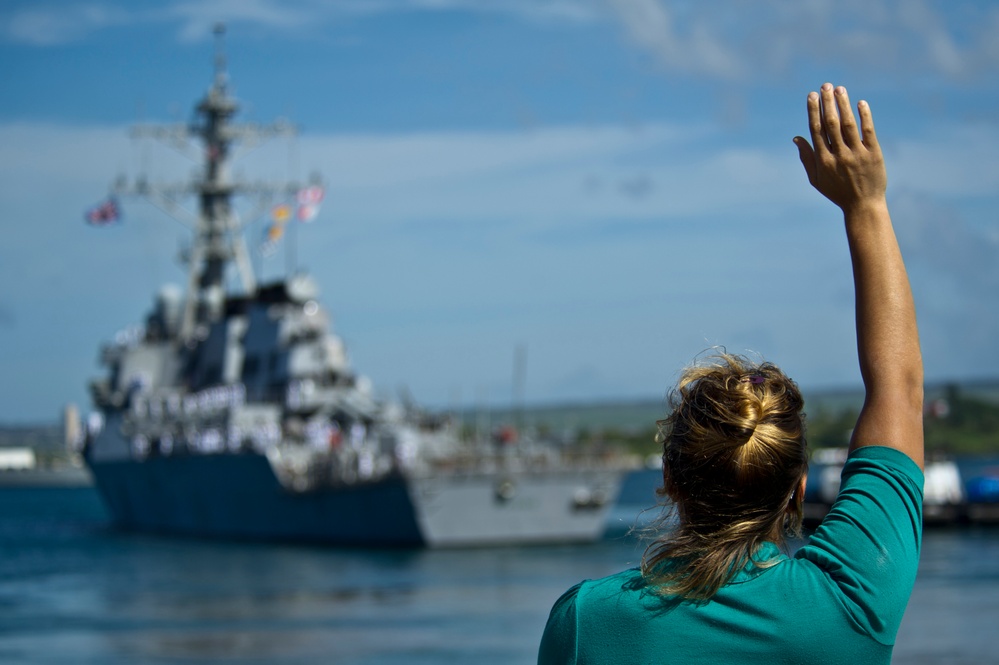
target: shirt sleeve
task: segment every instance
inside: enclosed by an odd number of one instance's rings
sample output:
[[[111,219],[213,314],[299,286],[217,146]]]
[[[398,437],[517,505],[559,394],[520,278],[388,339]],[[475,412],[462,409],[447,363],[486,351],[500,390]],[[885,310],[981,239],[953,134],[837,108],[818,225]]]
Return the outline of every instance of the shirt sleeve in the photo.
[[[541,640],[538,657],[538,665],[574,665],[576,661],[576,644],[577,628],[576,601],[582,582],[571,588],[557,600],[552,609]]]
[[[883,644],[893,644],[915,581],[922,535],[923,473],[913,460],[898,450],[879,446],[868,446],[853,450],[843,469],[840,491],[828,514],[807,543],[795,556],[812,562],[825,573],[836,587],[847,610],[858,628]]]

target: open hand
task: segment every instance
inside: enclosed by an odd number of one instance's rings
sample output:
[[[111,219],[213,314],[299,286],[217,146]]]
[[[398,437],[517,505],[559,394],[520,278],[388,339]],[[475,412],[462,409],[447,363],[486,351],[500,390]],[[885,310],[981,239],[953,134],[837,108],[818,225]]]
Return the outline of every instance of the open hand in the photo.
[[[812,143],[799,136],[793,138],[809,181],[818,191],[846,212],[859,206],[884,202],[887,180],[883,156],[875,134],[873,119],[869,105],[864,100],[858,103],[859,127],[855,119],[846,89],[842,86],[834,87],[829,83],[824,83],[820,93],[810,92],[807,99],[808,120]]]

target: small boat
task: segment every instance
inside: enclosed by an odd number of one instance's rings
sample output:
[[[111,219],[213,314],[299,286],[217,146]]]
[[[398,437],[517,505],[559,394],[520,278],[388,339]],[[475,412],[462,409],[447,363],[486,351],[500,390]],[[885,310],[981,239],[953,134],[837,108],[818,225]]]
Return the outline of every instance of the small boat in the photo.
[[[964,522],[971,518],[970,507],[973,505],[959,464],[952,458],[929,456],[924,463],[924,490],[923,513],[924,525],[946,525]],[[806,526],[815,527],[828,512],[839,491],[841,472],[847,456],[847,448],[817,449],[811,460],[805,498],[804,511]]]

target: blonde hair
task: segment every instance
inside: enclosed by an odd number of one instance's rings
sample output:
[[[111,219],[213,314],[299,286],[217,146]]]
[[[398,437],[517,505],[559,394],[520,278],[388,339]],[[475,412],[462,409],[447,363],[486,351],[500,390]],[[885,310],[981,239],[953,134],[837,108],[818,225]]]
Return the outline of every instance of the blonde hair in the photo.
[[[754,363],[742,356],[722,353],[685,369],[668,400],[671,414],[659,424],[657,439],[663,444],[663,486],[658,492],[671,499],[675,514],[664,514],[657,527],[677,518],[671,529],[661,530],[643,555],[642,571],[661,593],[702,601],[709,599],[748,563],[761,543],[775,539],[784,546],[786,534],[800,535],[802,495],[796,491],[808,468],[802,396],[796,384],[772,363]],[[753,562],[758,567],[767,567],[767,562]]]

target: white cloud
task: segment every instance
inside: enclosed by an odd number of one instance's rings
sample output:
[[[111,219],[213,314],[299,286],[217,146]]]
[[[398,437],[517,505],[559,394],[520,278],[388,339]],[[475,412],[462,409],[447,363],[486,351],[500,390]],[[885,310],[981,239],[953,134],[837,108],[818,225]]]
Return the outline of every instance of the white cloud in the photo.
[[[259,25],[281,32],[297,31],[312,24],[326,12],[307,3],[277,2],[273,0],[186,0],[172,5],[163,12],[163,16],[181,20],[179,39],[184,42],[195,42],[210,37],[214,28],[219,22],[230,23],[247,23]]]
[[[788,187],[787,182],[804,183],[792,150],[774,153],[757,149],[733,149],[704,152],[695,138],[706,133],[700,128],[684,134],[668,126],[648,126],[640,132],[618,127],[562,128],[535,131],[476,134],[434,134],[399,137],[319,137],[302,144],[301,157],[322,170],[344,215],[391,222],[400,219],[453,219],[473,226],[484,217],[520,220],[534,227],[609,218],[638,220],[691,219],[731,211],[747,204],[807,201],[808,193],[802,186]],[[274,161],[261,152],[260,163]],[[375,194],[391,190],[391,198]]]
[[[617,126],[534,129],[530,131],[306,136],[298,145],[303,164],[320,168],[330,187],[319,221],[300,231],[299,259],[335,297],[329,299],[361,369],[388,387],[408,377],[418,396],[445,402],[451,384],[506,375],[512,345],[526,339],[547,358],[548,370],[532,372],[532,385],[549,397],[580,397],[558,381],[584,358],[594,358],[590,393],[612,394],[628,384],[654,391],[666,384],[664,374],[713,342],[759,350],[795,368],[802,381],[816,381],[816,363],[842,368],[821,375],[828,381],[852,380],[851,346],[815,353],[849,330],[849,268],[834,209],[808,188],[790,144],[726,146],[708,128],[659,124],[637,130]],[[126,223],[112,229],[86,229],[81,210],[102,196],[109,181],[133,162],[124,127],[79,128],[20,124],[0,126],[0,208],[13,223],[0,253],[0,277],[24,285],[0,302],[0,324],[16,350],[31,342],[44,311],[61,318],[46,331],[76,325],[75,352],[89,359],[98,340],[140,315],[157,285],[180,275],[169,266],[180,229],[126,200]],[[920,291],[922,316],[946,312],[925,322],[926,341],[936,374],[977,370],[957,355],[978,358],[991,344],[982,331],[999,334],[992,297],[953,297],[995,289],[999,276],[990,265],[997,241],[951,215],[929,215],[933,202],[974,194],[979,200],[996,201],[992,159],[999,149],[999,133],[975,128],[938,127],[933,135],[909,139],[888,156],[899,192],[932,185],[925,203],[898,200],[897,224]],[[238,170],[278,179],[286,161],[275,143],[272,154],[263,149]],[[160,166],[161,179],[185,178],[192,169],[181,160]],[[785,299],[759,301],[759,284],[781,284]],[[946,341],[955,321],[963,325],[960,351],[948,351]],[[438,348],[450,367],[430,363],[433,353],[412,353],[423,346]],[[752,328],[762,306],[767,308],[767,328]],[[641,197],[622,189],[643,181]],[[901,163],[932,164],[932,173]],[[659,369],[650,369],[649,354],[658,354]],[[88,328],[73,319],[88,311]],[[949,287],[933,291],[941,274]],[[281,268],[282,252],[270,264]],[[969,131],[979,142],[968,147]]]
[[[0,183],[11,187],[10,192],[22,192],[25,185],[32,183],[51,189],[52,181],[63,186],[74,181],[92,185],[113,169],[123,169],[129,165],[129,144],[127,128],[119,126],[95,127],[76,127],[59,124],[20,122],[0,125],[0,143],[3,147],[2,159],[0,159]]]
[[[575,23],[596,21],[602,15],[592,1],[584,0],[341,0],[337,2],[318,0],[182,0],[165,3],[156,9],[137,9],[124,3],[96,2],[70,7],[55,4],[39,5],[13,12],[0,19],[0,33],[9,41],[35,46],[51,46],[85,40],[98,30],[115,26],[163,23],[178,23],[177,37],[182,43],[210,39],[214,26],[220,22],[231,24],[246,23],[283,33],[293,32],[300,36],[309,30],[346,17],[371,16],[400,12],[456,12],[501,14],[517,17],[530,22],[555,23]]]
[[[128,12],[106,5],[94,3],[65,7],[33,7],[15,12],[0,20],[0,31],[9,41],[36,46],[50,46],[79,40],[88,37],[92,32],[108,27],[129,22]]]
[[[732,42],[713,25],[710,19],[715,16],[715,7],[711,5],[711,12],[693,19],[687,31],[683,33],[676,28],[673,13],[667,4],[658,0],[607,0],[612,11],[617,14],[631,37],[640,46],[653,52],[666,69],[691,74],[703,74],[724,79],[734,79],[745,74],[745,61],[731,48]]]
[[[913,0],[900,6],[897,17],[899,24],[908,30],[914,38],[916,49],[923,52],[930,67],[940,73],[950,76],[961,77],[967,70],[968,52],[963,53],[953,36],[948,32],[946,22],[941,14],[934,11],[924,0]],[[979,48],[976,44],[973,48]]]
[[[391,7],[435,11],[457,11],[480,12],[514,15],[528,20],[548,22],[558,21],[581,22],[589,22],[597,19],[600,14],[592,0],[397,0],[397,2],[386,2],[380,3],[387,9]]]
[[[999,191],[999,169],[989,165],[990,160],[994,161],[999,144],[999,127],[989,124],[970,123],[961,125],[937,127],[930,136],[897,140],[885,147],[886,157],[891,167],[890,186],[945,197],[967,196],[974,197],[992,197]]]
[[[664,0],[346,0],[334,3],[311,0],[181,0],[150,10],[105,1],[67,7],[41,4],[13,12],[0,19],[0,33],[9,41],[37,46],[49,46],[86,39],[98,30],[133,24],[175,23],[180,41],[208,39],[216,22],[249,23],[277,33],[320,36],[322,27],[344,19],[402,12],[502,14],[535,24],[571,26],[604,22],[620,25],[634,46],[651,54],[665,71],[723,82],[771,81],[797,70],[804,61],[818,64],[841,63],[878,77],[891,76],[899,82],[929,75],[939,79],[962,81],[999,74],[999,52],[994,35],[999,23],[999,9],[970,2],[952,2],[945,7],[920,0],[784,0],[749,4],[736,0],[721,0],[709,3],[671,3]]]
[[[235,174],[252,173],[254,180],[302,177],[315,170],[321,173],[330,187],[330,208],[385,224],[408,219],[451,219],[467,224],[498,217],[557,225],[569,220],[692,218],[722,214],[753,205],[798,206],[814,203],[791,145],[724,146],[710,127],[657,124],[634,128],[610,125],[595,127],[572,126],[500,132],[432,132],[391,135],[310,135],[299,140],[295,151],[304,171],[289,174],[286,144],[274,140],[235,164]],[[0,192],[8,208],[16,200],[20,211],[38,204],[40,190],[80,193],[90,190],[96,200],[118,173],[134,172],[145,161],[152,164],[151,181],[190,178],[193,165],[166,148],[138,149],[126,139],[125,127],[74,128],[57,125],[19,123],[0,126],[5,158],[0,164]],[[991,166],[999,147],[999,129],[983,126],[937,126],[930,135],[898,141],[885,148],[891,167],[891,191],[917,191],[943,200],[959,197],[991,198],[999,188],[999,173]],[[138,154],[153,154],[153,160],[139,160]]]
[[[671,126],[663,124],[651,124],[638,129],[618,126],[580,127],[553,127],[529,131],[415,133],[404,135],[343,135],[311,138],[307,149],[317,157],[324,154],[350,156],[349,169],[342,174],[346,186],[376,184],[380,185],[397,184],[402,181],[447,179],[489,173],[530,173],[547,169],[553,170],[575,165],[587,165],[595,159],[604,160],[656,149],[664,145],[685,145],[704,135],[708,128]]]
[[[918,0],[787,0],[751,4],[734,0],[679,5],[662,0],[604,0],[636,45],[653,53],[666,70],[685,74],[704,75],[722,80],[771,80],[796,69],[804,59],[816,63],[848,63],[872,75],[910,78],[930,74],[947,79],[964,80],[977,75],[995,75],[999,61],[993,32],[986,27],[999,24],[999,10],[965,2],[949,2],[947,9]]]

